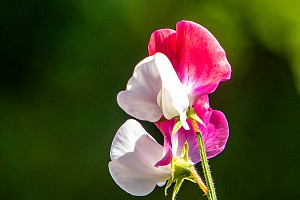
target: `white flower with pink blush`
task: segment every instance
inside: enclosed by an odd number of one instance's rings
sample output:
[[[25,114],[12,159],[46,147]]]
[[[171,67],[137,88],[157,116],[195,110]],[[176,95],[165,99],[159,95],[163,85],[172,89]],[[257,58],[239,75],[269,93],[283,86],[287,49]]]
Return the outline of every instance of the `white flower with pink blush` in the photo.
[[[163,156],[163,148],[154,138],[150,136],[138,122],[132,119],[130,119],[121,126],[117,132],[113,140],[110,152],[111,160],[109,164],[109,170],[116,183],[124,190],[132,195],[143,196],[152,192],[156,185],[163,185],[171,176],[172,170],[170,165],[159,167],[154,166]]]
[[[180,186],[185,179],[193,182],[197,182],[204,191],[207,191],[206,187],[199,176],[197,175],[193,165],[189,159],[188,154],[188,148],[187,143],[183,146],[174,145],[178,143],[177,138],[174,138],[173,144],[172,162],[164,166],[156,166],[156,163],[164,157],[166,152],[164,150],[163,146],[156,142],[156,140],[149,134],[143,128],[136,120],[130,119],[125,122],[118,130],[113,140],[110,152],[111,161],[109,163],[109,172],[114,180],[122,189],[131,194],[137,196],[143,196],[152,192],[156,186],[156,185],[163,186],[168,179],[168,183],[166,189],[175,181],[175,188]],[[176,189],[173,191],[173,199],[177,193]]]

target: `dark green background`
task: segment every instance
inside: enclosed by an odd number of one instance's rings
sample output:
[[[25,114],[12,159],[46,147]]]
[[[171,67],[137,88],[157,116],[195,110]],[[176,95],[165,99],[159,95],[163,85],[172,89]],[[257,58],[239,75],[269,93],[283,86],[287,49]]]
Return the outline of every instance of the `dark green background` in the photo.
[[[262,0],[243,1],[233,0],[216,1],[132,0],[92,0],[72,1],[2,0],[0,4],[0,126],[0,199],[171,199],[170,195],[165,198],[163,188],[158,187],[148,196],[141,198],[132,196],[124,192],[114,183],[108,171],[109,153],[110,145],[116,131],[129,117],[116,104],[116,94],[124,89],[135,65],[147,55],[147,46],[151,32],[160,28],[175,28],[176,22],[182,19],[189,19],[205,26],[214,34],[225,49],[233,70],[231,80],[221,84],[215,93],[210,95],[211,107],[225,112],[230,125],[230,137],[224,152],[210,161],[219,199],[300,199],[299,187],[300,171],[299,147],[300,135],[300,1]],[[186,182],[179,193],[178,199],[205,199],[196,185]],[[142,122],[146,128],[158,141],[162,141],[161,135],[151,123]]]

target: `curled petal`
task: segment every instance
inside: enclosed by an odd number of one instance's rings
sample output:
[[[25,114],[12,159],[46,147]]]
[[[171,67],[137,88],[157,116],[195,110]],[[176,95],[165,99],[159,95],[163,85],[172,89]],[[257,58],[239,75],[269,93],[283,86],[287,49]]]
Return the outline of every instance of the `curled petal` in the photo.
[[[152,192],[156,185],[166,181],[171,175],[171,169],[169,166],[161,167],[154,167],[155,163],[163,157],[163,147],[154,140],[143,128],[136,120],[129,120],[124,124],[123,124],[116,134],[111,147],[111,158],[112,160],[109,164],[109,170],[111,175],[117,184],[124,190],[132,195],[143,196]]]
[[[220,111],[211,109],[209,106],[209,101],[207,95],[202,95],[194,104],[194,108],[196,112],[197,115],[202,119],[204,119],[205,127],[204,126],[199,124],[200,129],[202,134],[205,146],[208,159],[214,157],[223,151],[227,142],[229,135],[229,128],[227,120],[224,114]]]
[[[148,51],[150,56],[153,55],[158,52],[162,53],[168,57],[174,67],[175,66],[177,65],[177,61],[178,59],[176,53],[176,31],[175,31],[171,29],[161,29],[155,31],[151,34],[150,41],[148,45]]]
[[[156,53],[155,55],[148,57],[139,63],[136,67],[133,75],[128,82],[126,90],[119,93],[117,97],[117,101],[122,109],[129,114],[139,119],[154,122],[160,118],[162,114],[168,119],[178,116],[186,115],[186,111],[189,105],[188,97],[183,86],[177,76],[168,58],[163,53]],[[183,123],[187,129],[185,120]],[[184,119],[186,118],[182,117],[180,118]]]
[[[165,143],[164,148],[165,153],[164,157],[155,164],[155,167],[165,166],[170,164],[172,160],[173,157],[172,148],[170,145],[170,144]]]
[[[177,116],[180,116],[181,121],[185,129],[189,129],[186,122],[186,112],[188,108],[189,104],[189,100],[184,88],[177,76],[176,72],[174,70],[172,65],[169,60],[165,55],[160,53],[156,53],[155,56],[157,61],[157,65],[156,65],[160,75],[162,84],[162,88],[157,97],[157,101],[161,108],[166,119],[171,119]]]

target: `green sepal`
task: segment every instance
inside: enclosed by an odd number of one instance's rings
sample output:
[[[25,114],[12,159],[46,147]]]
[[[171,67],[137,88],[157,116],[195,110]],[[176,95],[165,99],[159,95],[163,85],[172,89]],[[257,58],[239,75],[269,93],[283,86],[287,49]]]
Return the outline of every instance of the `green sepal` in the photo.
[[[193,169],[193,164],[189,162],[188,155],[188,148],[189,150],[188,144],[186,141],[182,149],[182,151],[180,157],[175,157],[173,158],[171,163],[172,171],[173,171],[171,177],[167,182],[165,189],[165,195],[167,195],[167,191],[171,184],[175,182],[174,188],[173,189],[172,200],[174,200],[176,196],[179,191],[182,184],[184,180],[188,180],[192,182],[195,182],[193,178],[191,172],[192,167]]]
[[[172,130],[172,135],[174,135],[182,126],[182,124],[180,120],[178,118],[177,121],[174,126]]]
[[[174,181],[174,179],[173,172],[171,177],[167,182],[165,189],[165,196],[167,196],[167,191],[168,189]]]
[[[188,143],[187,141],[186,141],[182,149],[181,156],[179,157],[183,158],[184,161],[189,162],[188,153],[189,148]]]
[[[205,123],[198,117],[194,109],[192,108],[191,107],[188,113],[187,118],[195,121],[201,124],[206,127]]]
[[[173,188],[172,200],[175,200],[175,198],[177,194],[178,193],[181,186],[184,180],[184,178],[180,179],[175,182],[174,190]]]

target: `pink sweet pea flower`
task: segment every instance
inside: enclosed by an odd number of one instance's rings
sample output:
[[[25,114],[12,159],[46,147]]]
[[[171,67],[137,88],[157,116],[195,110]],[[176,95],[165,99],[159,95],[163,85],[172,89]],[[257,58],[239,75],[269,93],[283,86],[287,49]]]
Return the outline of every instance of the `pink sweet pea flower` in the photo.
[[[189,99],[189,106],[194,108],[196,113],[201,119],[205,125],[198,124],[200,128],[203,137],[208,158],[211,158],[222,152],[228,139],[229,131],[227,120],[222,112],[213,110],[209,107],[209,101],[207,95],[213,92],[217,87],[220,82],[230,79],[231,73],[231,67],[227,60],[225,52],[216,39],[207,29],[193,22],[187,21],[179,21],[176,26],[176,31],[169,29],[161,29],[154,32],[151,36],[148,47],[149,55],[154,55],[158,52],[162,53],[167,56],[176,72],[179,79],[184,87]],[[182,146],[187,139],[190,147],[190,159],[195,163],[200,161],[197,139],[194,130],[188,130],[181,129],[172,137],[177,137],[179,142],[178,146]],[[160,123],[159,121],[155,123],[165,136],[165,151],[168,152],[162,160],[155,165],[162,166],[170,163],[172,156],[172,146],[171,133],[175,123],[174,119]],[[187,122],[191,128],[190,119]]]
[[[206,125],[198,124],[203,136],[208,158],[213,157],[223,151],[229,134],[228,123],[223,113],[213,110],[209,107],[209,103],[207,95],[213,92],[221,81],[229,80],[231,73],[231,68],[228,62],[224,51],[214,36],[205,28],[193,22],[187,21],[181,21],[177,23],[176,31],[169,29],[161,29],[154,32],[151,36],[150,41],[148,46],[149,56],[143,60],[135,67],[133,75],[128,81],[126,90],[119,93],[117,99],[119,106],[130,115],[142,120],[154,122],[164,135],[164,143],[165,157],[155,165],[162,166],[169,164],[173,156],[172,147],[174,146],[173,137],[177,139],[179,147],[183,145],[186,139],[189,143],[190,149],[190,159],[195,163],[200,161],[196,136],[195,131],[190,129],[191,125],[190,119],[187,119],[187,114],[190,109],[194,109],[196,113],[204,123]],[[185,129],[181,129],[173,136],[171,135],[177,116]],[[168,120],[164,122],[158,122],[162,115]],[[177,149],[181,152],[181,148]]]

